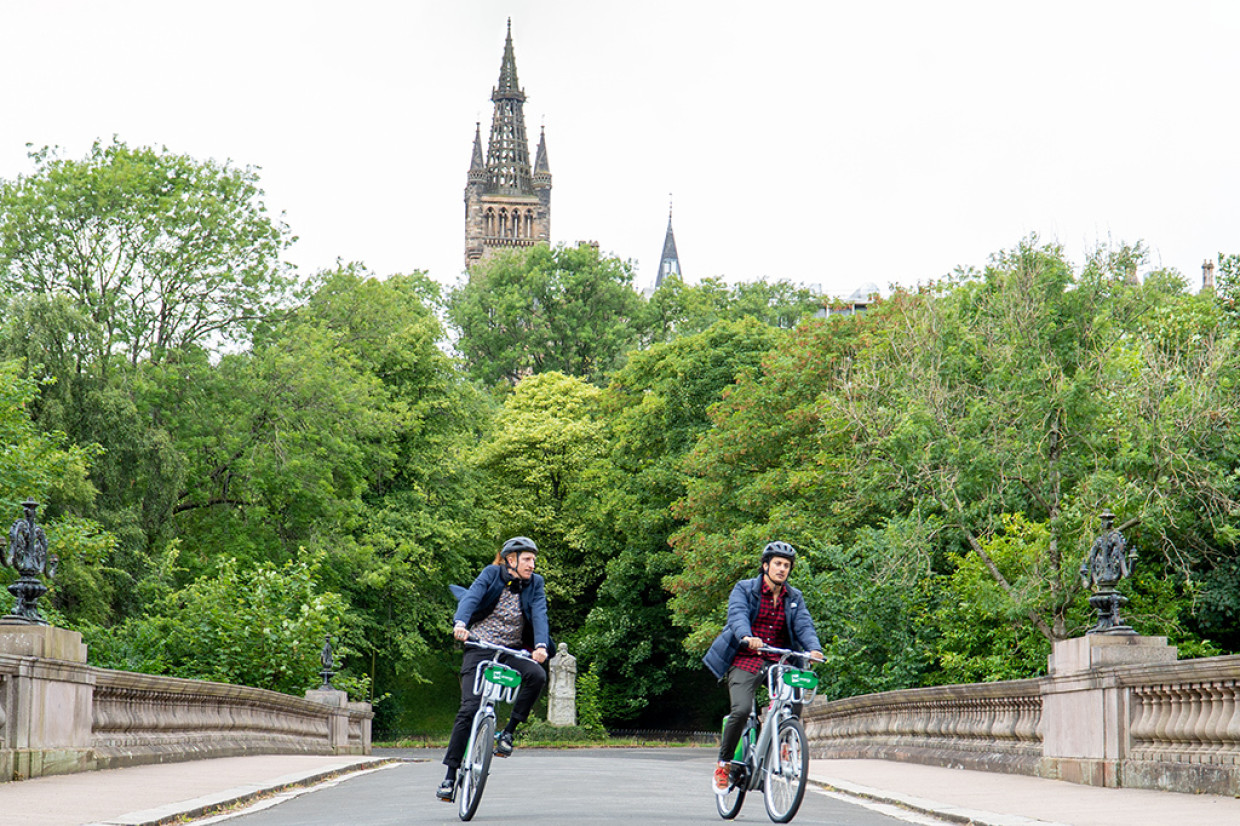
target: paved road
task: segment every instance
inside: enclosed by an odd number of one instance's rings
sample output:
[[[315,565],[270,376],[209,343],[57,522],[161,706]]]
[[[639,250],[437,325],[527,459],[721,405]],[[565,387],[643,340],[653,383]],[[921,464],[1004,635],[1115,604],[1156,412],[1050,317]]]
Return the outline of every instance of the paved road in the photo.
[[[496,760],[474,823],[533,824],[555,826],[573,824],[721,824],[709,788],[713,749],[592,749],[520,751],[508,760]],[[397,824],[457,824],[456,808],[435,800],[432,794],[444,771],[437,758],[427,762],[405,763],[357,775],[297,796],[266,809],[228,818],[228,826],[338,826],[342,823],[379,826]],[[898,819],[811,788],[794,823],[839,826],[905,826],[909,823],[940,823],[920,816],[906,815]],[[760,793],[749,796],[736,823],[769,823]]]

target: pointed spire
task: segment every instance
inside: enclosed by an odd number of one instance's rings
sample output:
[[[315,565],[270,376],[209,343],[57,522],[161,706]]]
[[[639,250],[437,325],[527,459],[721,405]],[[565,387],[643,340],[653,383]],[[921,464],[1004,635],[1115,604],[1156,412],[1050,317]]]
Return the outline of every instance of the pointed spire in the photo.
[[[535,172],[542,172],[549,173],[549,161],[546,147],[545,132],[545,127],[540,127],[540,137],[539,144],[537,149],[535,166],[534,168]]]
[[[654,289],[658,289],[666,278],[672,275],[679,277],[682,275],[674,238],[672,222],[672,208],[671,197],[669,193],[669,220]]]
[[[476,125],[476,131],[469,172],[480,172],[485,170],[485,161],[482,146],[480,132],[480,121]]]
[[[510,18],[499,84],[493,91],[494,111],[486,162],[487,168],[487,191],[493,193],[516,194],[532,194],[531,170],[523,110],[524,94],[518,85],[511,33]]]
[[[511,31],[511,18],[508,18],[506,43],[501,66],[499,82],[492,95],[493,102],[503,98],[525,101],[525,96],[519,85],[517,74]]]

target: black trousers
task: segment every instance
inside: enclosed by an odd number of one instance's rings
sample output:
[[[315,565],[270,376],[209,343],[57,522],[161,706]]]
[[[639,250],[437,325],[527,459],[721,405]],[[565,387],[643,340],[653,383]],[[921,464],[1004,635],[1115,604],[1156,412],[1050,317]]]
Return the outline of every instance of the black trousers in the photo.
[[[468,740],[473,718],[481,703],[481,697],[473,691],[477,664],[494,656],[494,652],[469,647],[465,652],[460,674],[462,698],[443,764],[453,770],[459,768]],[[526,720],[546,683],[547,677],[543,665],[502,653],[498,661],[520,672],[522,679],[509,719],[519,722]]]

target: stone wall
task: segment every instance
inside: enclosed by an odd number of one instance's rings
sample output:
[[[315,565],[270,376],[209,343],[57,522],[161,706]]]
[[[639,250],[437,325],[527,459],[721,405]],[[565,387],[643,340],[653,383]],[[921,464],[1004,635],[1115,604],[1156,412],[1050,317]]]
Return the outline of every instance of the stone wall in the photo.
[[[1040,679],[925,688],[813,703],[805,714],[807,734],[815,757],[868,757],[1042,776],[1093,785],[1131,787],[1186,792],[1240,795],[1240,655],[1179,661],[1165,639],[1122,635],[1093,635],[1055,644],[1049,676]]]
[[[303,698],[242,686],[108,670],[87,665],[80,635],[60,628],[7,626],[0,633],[0,657],[0,780],[23,779],[44,775],[152,763],[261,753],[370,754],[372,712],[368,703],[349,703],[343,691],[311,691]]]

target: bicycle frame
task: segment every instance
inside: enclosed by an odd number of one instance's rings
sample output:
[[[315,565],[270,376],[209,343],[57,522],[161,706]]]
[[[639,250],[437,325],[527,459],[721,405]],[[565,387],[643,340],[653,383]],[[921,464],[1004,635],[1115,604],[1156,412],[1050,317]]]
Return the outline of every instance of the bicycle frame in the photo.
[[[466,646],[493,651],[491,658],[481,660],[475,668],[473,691],[479,698],[479,707],[474,716],[463,759],[457,774],[457,789],[460,793],[458,813],[461,820],[468,821],[473,817],[481,798],[489,771],[492,754],[490,742],[486,742],[480,755],[477,749],[479,734],[485,732],[482,736],[488,739],[495,729],[495,703],[501,701],[510,703],[515,700],[521,681],[520,672],[499,661],[501,655],[506,654],[534,662],[538,662],[524,652],[502,646],[469,639]]]
[[[780,768],[778,763],[779,755],[775,755],[776,764],[768,767],[767,762],[770,750],[771,739],[778,730],[779,723],[785,719],[796,716],[793,711],[793,705],[809,703],[817,693],[816,685],[807,688],[792,685],[783,680],[786,673],[803,670],[787,664],[790,658],[794,657],[809,663],[809,654],[765,646],[756,650],[760,652],[780,654],[780,659],[767,668],[767,688],[771,700],[765,719],[761,721],[759,738],[746,761],[749,770],[745,790],[751,791],[761,787],[763,774],[768,769],[778,772]],[[756,701],[750,716],[758,717]]]

